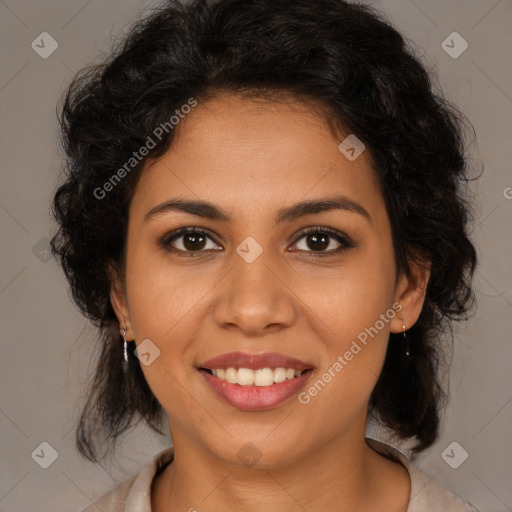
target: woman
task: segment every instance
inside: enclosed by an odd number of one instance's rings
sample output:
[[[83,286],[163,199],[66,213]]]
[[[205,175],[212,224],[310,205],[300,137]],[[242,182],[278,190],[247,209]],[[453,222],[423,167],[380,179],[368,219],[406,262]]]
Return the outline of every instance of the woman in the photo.
[[[468,237],[462,116],[432,90],[428,75],[394,28],[372,9],[338,0],[197,0],[187,4],[172,1],[135,26],[105,65],[82,72],[67,91],[61,118],[68,173],[54,199],[54,214],[60,226],[51,246],[60,257],[77,305],[98,326],[102,350],[77,432],[77,447],[90,461],[100,461],[99,447],[115,439],[140,417],[157,431],[168,420],[173,446],[152,459],[135,475],[85,510],[133,512],[192,511],[466,511],[475,509],[430,479],[394,447],[365,438],[368,420],[377,420],[398,440],[411,441],[416,454],[432,445],[437,438],[443,393],[437,376],[443,361],[441,334],[451,321],[464,318],[473,298],[471,280],[476,263],[475,249]]]

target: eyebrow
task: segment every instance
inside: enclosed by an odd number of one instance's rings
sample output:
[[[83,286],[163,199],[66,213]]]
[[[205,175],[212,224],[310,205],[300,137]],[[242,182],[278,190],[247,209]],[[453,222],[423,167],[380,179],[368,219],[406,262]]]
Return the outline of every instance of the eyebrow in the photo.
[[[367,210],[360,204],[344,196],[335,196],[300,202],[282,209],[278,213],[275,219],[275,225],[284,222],[289,222],[304,216],[335,210],[342,210],[358,214],[364,217],[371,222],[371,217]],[[227,222],[231,221],[229,214],[221,208],[207,201],[199,200],[187,200],[175,198],[164,202],[151,209],[144,217],[145,221],[170,211],[180,211],[213,220],[219,220]]]

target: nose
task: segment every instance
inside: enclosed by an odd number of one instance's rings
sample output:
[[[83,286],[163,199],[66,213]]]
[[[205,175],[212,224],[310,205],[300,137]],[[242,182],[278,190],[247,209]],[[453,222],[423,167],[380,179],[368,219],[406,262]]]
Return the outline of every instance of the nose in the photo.
[[[273,262],[269,251],[264,251],[254,262],[248,263],[234,253],[234,264],[219,287],[213,310],[216,324],[223,329],[240,330],[246,337],[253,337],[260,336],[289,327],[297,320],[298,308],[294,300],[294,295],[282,267]]]

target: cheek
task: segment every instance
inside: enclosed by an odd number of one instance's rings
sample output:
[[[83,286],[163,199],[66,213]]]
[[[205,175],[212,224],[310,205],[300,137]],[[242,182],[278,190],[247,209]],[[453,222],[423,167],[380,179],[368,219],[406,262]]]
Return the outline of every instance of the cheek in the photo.
[[[312,311],[308,316],[312,332],[320,334],[323,354],[322,365],[303,399],[303,404],[310,400],[312,408],[324,409],[335,405],[336,416],[341,409],[349,416],[364,407],[379,377],[386,353],[391,321],[398,312],[393,306],[395,273],[393,269],[394,259],[388,254],[381,253],[374,257],[362,255],[360,259],[333,275],[331,279],[316,280],[317,287],[312,286],[313,280],[307,284],[297,293],[306,297],[307,311]]]
[[[328,333],[322,338],[324,356],[322,360],[323,364],[311,378],[307,387],[297,398],[308,418],[309,425],[313,433],[322,432],[322,436],[334,435],[356,421],[365,421],[368,402],[382,369],[385,358],[389,333],[389,320],[395,313],[383,296],[376,293],[370,296],[353,287],[351,294],[347,285],[347,293],[343,292],[333,296],[338,302],[325,307],[324,319],[328,312],[331,316],[324,322],[319,322],[314,328]],[[335,305],[338,314],[332,313]],[[324,328],[327,323],[329,328]]]
[[[174,332],[183,328],[181,324],[187,324],[204,296],[207,289],[213,287],[207,275],[197,276],[197,267],[180,268],[176,265],[172,265],[164,253],[149,250],[139,247],[132,252],[127,261],[127,287],[129,298],[130,314],[136,339],[142,339],[148,337],[163,344],[166,340],[174,337]]]
[[[368,256],[369,250],[362,254],[353,256],[350,262],[330,272],[318,271],[314,274],[309,274],[307,278],[302,278],[293,283],[293,290],[305,306],[303,310],[315,325],[314,331],[318,332],[329,344],[342,349],[347,341],[354,339],[367,328],[371,327],[392,305],[394,294],[394,275],[392,263],[385,255],[373,258]],[[382,328],[379,322],[379,330],[387,330]]]
[[[148,339],[158,348],[154,349],[158,355],[149,365],[145,365],[141,357],[141,367],[148,383],[158,400],[167,409],[170,401],[180,401],[180,393],[171,393],[172,389],[180,388],[183,382],[189,382],[191,374],[195,372],[190,355],[198,326],[197,315],[203,314],[204,296],[208,289],[208,283],[203,279],[190,279],[191,272],[183,272],[178,269],[173,269],[166,258],[138,247],[128,255],[127,266],[127,289],[129,301],[130,317],[137,345]],[[185,411],[190,404],[185,400],[178,405]]]

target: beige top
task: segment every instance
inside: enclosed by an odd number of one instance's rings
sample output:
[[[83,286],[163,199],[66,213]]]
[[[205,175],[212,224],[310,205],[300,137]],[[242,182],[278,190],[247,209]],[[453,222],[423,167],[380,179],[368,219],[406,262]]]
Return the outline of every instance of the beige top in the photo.
[[[169,448],[155,455],[138,473],[128,480],[120,484],[93,503],[84,508],[81,512],[143,512],[151,512],[151,487],[153,478],[173,460],[173,449]],[[368,438],[368,443],[376,450],[400,462],[409,472],[411,483],[410,501],[406,512],[479,512],[475,508],[432,479],[414,465],[398,450],[388,445]]]

